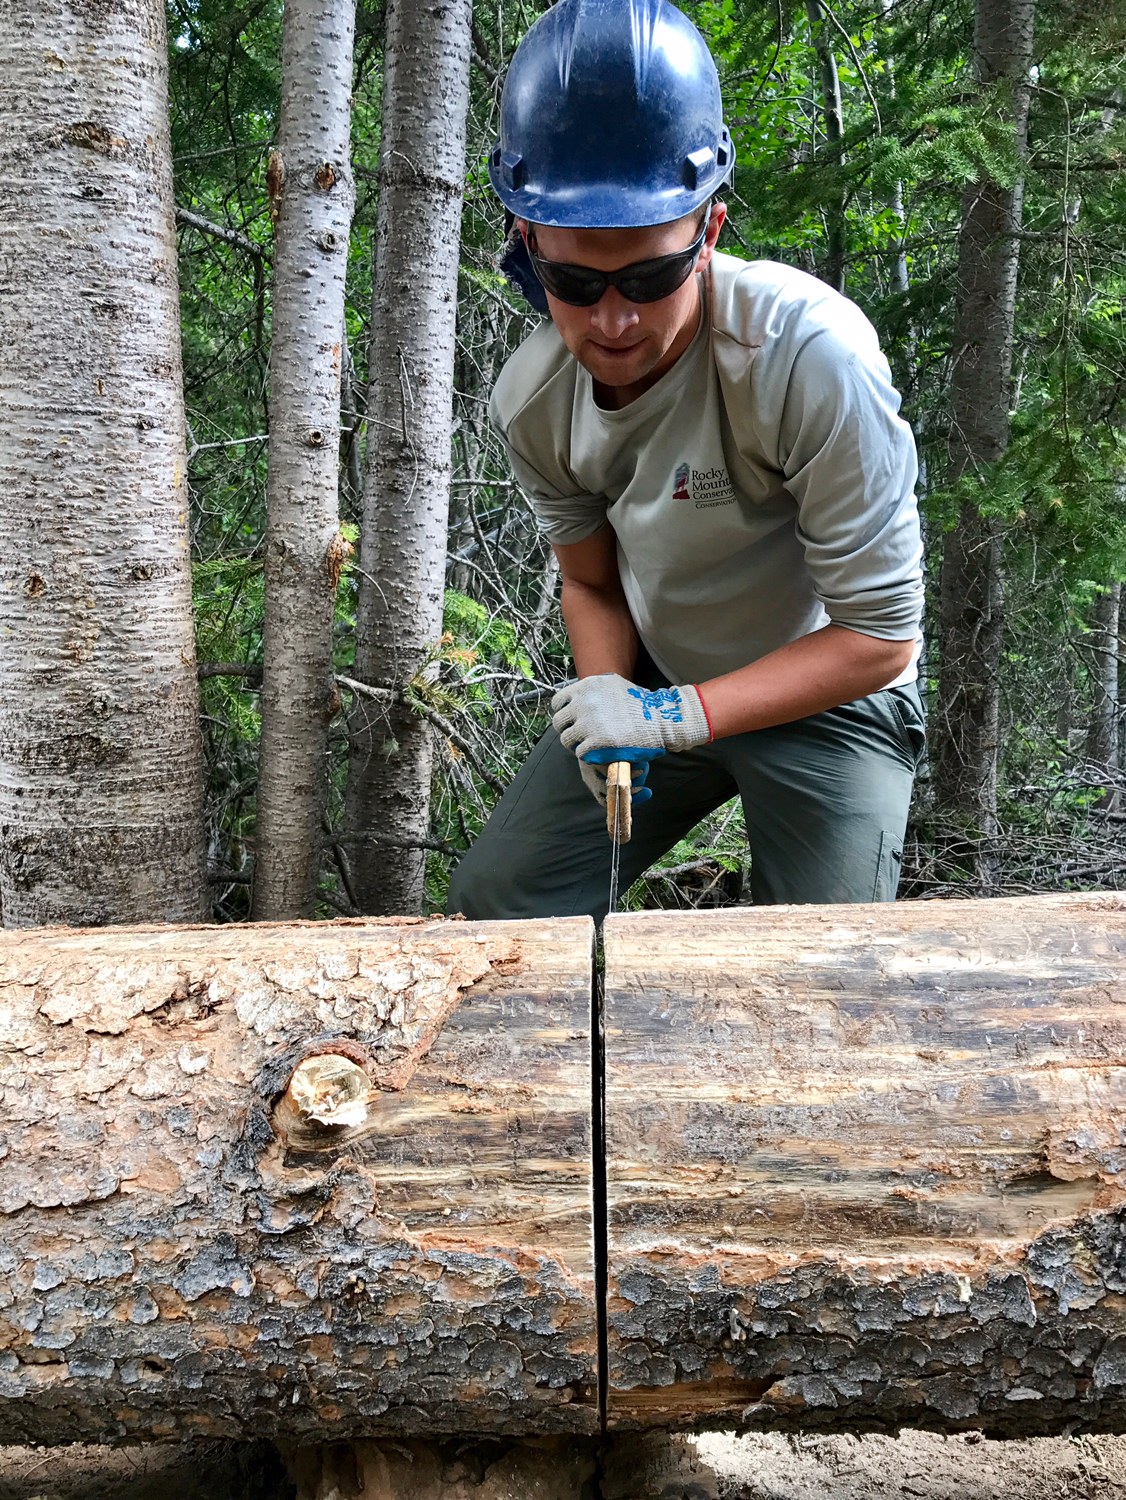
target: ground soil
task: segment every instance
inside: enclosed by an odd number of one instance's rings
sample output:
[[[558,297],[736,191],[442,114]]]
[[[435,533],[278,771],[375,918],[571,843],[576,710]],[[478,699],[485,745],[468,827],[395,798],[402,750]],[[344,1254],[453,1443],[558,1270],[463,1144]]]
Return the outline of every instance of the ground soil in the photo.
[[[974,1434],[952,1437],[913,1432],[897,1437],[729,1437],[720,1435],[697,1439],[693,1445],[723,1479],[718,1491],[724,1500],[881,1500],[885,1497],[909,1497],[913,1500],[1126,1500],[1126,1437],[1048,1438],[1022,1442],[986,1441]]]
[[[65,1448],[0,1447],[0,1500],[289,1500],[290,1493],[281,1459],[271,1445],[191,1444],[161,1446],[152,1445],[118,1449],[77,1445]]]
[[[605,1500],[868,1500],[1108,1500],[1126,1500],[1126,1437],[1076,1437],[1005,1443],[982,1440],[974,1434],[948,1438],[907,1432],[899,1437],[801,1437],[712,1435],[684,1441],[671,1463],[650,1452],[625,1452],[617,1466],[611,1461],[604,1489]],[[272,1450],[230,1445],[187,1445],[128,1449],[0,1449],[0,1500],[289,1500],[291,1492]]]

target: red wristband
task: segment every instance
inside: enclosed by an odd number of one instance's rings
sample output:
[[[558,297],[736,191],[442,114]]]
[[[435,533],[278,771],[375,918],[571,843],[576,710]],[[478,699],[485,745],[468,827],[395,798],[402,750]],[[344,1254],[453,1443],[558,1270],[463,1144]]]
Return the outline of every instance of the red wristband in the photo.
[[[713,742],[715,738],[714,730],[708,709],[699,686],[694,684],[693,686],[697,694],[707,725],[709,733],[709,738],[708,743]]]

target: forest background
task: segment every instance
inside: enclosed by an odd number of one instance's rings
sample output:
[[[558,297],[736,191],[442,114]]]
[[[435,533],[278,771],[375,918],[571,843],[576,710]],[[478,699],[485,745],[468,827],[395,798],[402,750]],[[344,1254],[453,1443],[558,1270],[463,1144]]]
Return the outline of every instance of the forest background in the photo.
[[[1126,885],[1122,584],[1126,568],[1126,12],[1095,0],[858,0],[687,0],[717,60],[738,156],[721,249],[793,263],[846,291],[876,324],[919,444],[929,583],[923,683],[930,713],[930,755],[920,774],[904,860],[903,897],[1004,893]],[[319,914],[443,909],[447,875],[547,722],[547,702],[571,666],[557,607],[558,571],[485,417],[497,371],[537,319],[495,269],[504,226],[484,168],[497,131],[500,86],[515,44],[546,3],[494,0],[472,6],[462,207],[412,225],[396,288],[373,286],[381,197],[405,188],[392,151],[382,150],[390,44],[383,5],[362,0],[356,15],[350,128],[355,204],[347,245],[337,486],[341,529],[333,636],[334,695],[329,710],[314,908]],[[282,0],[169,0],[170,114],[178,238],[194,603],[205,759],[208,885],[217,920],[298,913],[253,909],[251,890],[261,831],[258,801],[277,182],[271,182],[282,89]],[[451,237],[458,257],[452,467],[424,497],[441,518],[449,491],[442,629],[399,681],[379,680],[362,660],[364,574],[392,615],[410,610],[412,578],[364,566],[396,494],[373,392],[380,377],[398,385],[395,316],[411,317],[408,284],[425,276]],[[708,820],[627,895],[630,907],[738,900],[748,854],[734,803]],[[359,743],[408,811],[401,825],[354,791]],[[427,740],[421,766],[432,795],[395,781],[407,738],[417,730]],[[442,132],[448,99],[415,100]],[[398,716],[372,735],[371,720],[393,693]]]

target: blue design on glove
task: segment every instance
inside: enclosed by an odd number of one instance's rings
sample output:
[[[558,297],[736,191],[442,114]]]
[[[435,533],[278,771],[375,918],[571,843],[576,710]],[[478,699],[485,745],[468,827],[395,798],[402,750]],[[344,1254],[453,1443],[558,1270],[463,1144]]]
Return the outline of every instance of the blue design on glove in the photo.
[[[651,723],[655,718],[678,724],[683,722],[683,702],[678,688],[672,687],[653,690],[646,690],[631,686],[628,689],[629,695],[639,700],[645,720]]]

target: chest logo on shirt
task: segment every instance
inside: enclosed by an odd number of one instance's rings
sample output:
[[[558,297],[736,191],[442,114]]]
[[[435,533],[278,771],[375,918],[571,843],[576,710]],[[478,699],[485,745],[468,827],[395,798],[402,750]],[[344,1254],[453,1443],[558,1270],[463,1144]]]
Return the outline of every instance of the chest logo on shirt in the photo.
[[[697,510],[733,503],[735,499],[734,490],[727,470],[719,465],[706,470],[694,469],[687,463],[681,463],[674,473],[672,499],[680,501],[693,501]]]

